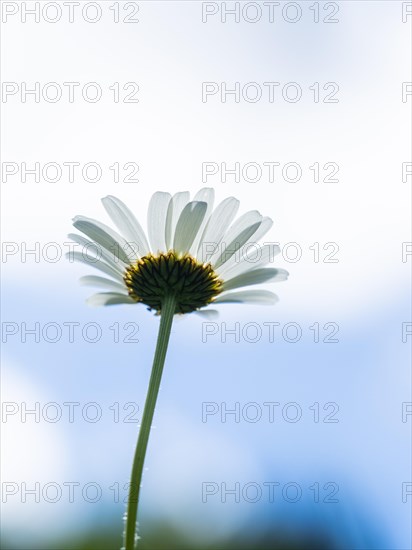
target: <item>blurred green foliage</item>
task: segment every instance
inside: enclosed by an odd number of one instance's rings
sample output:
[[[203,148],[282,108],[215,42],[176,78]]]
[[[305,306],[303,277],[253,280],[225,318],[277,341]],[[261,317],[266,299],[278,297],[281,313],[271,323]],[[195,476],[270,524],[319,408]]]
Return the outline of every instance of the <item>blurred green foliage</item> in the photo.
[[[252,538],[248,538],[243,535],[215,543],[211,543],[204,540],[196,542],[183,533],[166,524],[151,527],[139,543],[139,550],[337,550],[336,542],[331,540],[319,533],[310,533],[295,535],[272,532],[263,533]],[[11,541],[2,541],[1,550],[120,550],[123,542],[118,528],[112,528],[105,531],[92,532],[83,536],[74,535],[68,539],[54,542],[42,547],[28,545],[24,548],[14,546]]]

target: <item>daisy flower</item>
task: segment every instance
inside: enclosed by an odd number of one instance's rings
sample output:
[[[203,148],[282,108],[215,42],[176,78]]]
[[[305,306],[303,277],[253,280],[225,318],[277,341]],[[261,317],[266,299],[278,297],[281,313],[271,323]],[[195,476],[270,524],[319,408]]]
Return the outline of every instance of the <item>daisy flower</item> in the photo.
[[[179,192],[172,196],[164,192],[157,192],[151,198],[148,211],[148,232],[147,236],[136,218],[126,205],[114,196],[107,196],[101,200],[117,231],[98,221],[82,216],[76,216],[72,224],[87,237],[76,234],[68,236],[84,249],[69,253],[74,259],[93,266],[106,276],[85,276],[80,281],[85,284],[100,287],[106,290],[90,297],[87,302],[92,305],[143,304],[161,316],[153,365],[132,468],[124,537],[124,550],[134,550],[137,544],[136,524],[139,496],[145,456],[174,316],[193,312],[200,313],[210,304],[235,303],[274,304],[277,300],[276,295],[266,290],[244,290],[245,287],[288,279],[286,270],[267,267],[273,256],[280,252],[279,246],[268,244],[261,246],[256,244],[272,226],[272,220],[253,209],[235,220],[239,205],[237,198],[229,197],[213,208],[214,189],[202,188],[191,201],[188,192]]]
[[[162,308],[162,302],[167,294],[175,294],[175,313],[198,312],[209,304],[232,303],[275,304],[278,296],[266,290],[238,290],[258,284],[285,280],[289,274],[284,270],[266,266],[280,250],[278,246],[271,244],[260,246],[256,244],[269,230],[273,224],[271,219],[263,216],[256,210],[249,211],[235,220],[240,201],[232,197],[225,199],[213,209],[214,189],[204,188],[199,191],[191,202],[188,191],[172,195],[159,191],[152,196],[148,211],[148,238],[134,215],[125,204],[116,197],[108,196],[102,199],[103,205],[119,233],[99,221],[82,216],[75,216],[73,226],[89,238],[74,234],[68,236],[83,248],[82,252],[74,252],[74,259],[89,264],[104,273],[107,277],[87,276],[80,279],[82,284],[100,287],[105,290],[88,298],[89,305],[103,305],[144,303],[150,309],[160,313]]]

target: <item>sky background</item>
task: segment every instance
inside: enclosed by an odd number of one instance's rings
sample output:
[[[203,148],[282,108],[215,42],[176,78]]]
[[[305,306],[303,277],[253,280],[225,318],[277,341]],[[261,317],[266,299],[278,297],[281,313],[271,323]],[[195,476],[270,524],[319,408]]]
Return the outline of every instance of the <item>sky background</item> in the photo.
[[[159,524],[171,525],[195,543],[218,544],[233,536],[257,537],[269,530],[291,537],[312,532],[329,540],[329,549],[405,550],[411,547],[411,434],[410,351],[411,333],[410,288],[410,176],[403,175],[403,163],[410,163],[410,116],[412,95],[401,95],[410,80],[411,7],[398,1],[281,2],[273,7],[273,22],[264,3],[237,2],[238,17],[224,13],[225,2],[82,2],[74,10],[72,23],[64,3],[39,2],[39,22],[23,10],[33,9],[34,2],[2,3],[2,392],[2,532],[7,549],[68,548],[57,541],[111,525],[121,533],[128,478],[157,335],[158,319],[138,305],[93,309],[83,303],[93,290],[79,286],[78,278],[94,271],[64,259],[73,216],[81,214],[109,222],[99,199],[110,193],[123,199],[144,224],[151,193],[215,187],[217,202],[232,194],[241,201],[240,214],[254,208],[275,221],[264,242],[279,242],[282,250],[273,265],[290,271],[289,281],[270,286],[281,299],[275,307],[221,306],[219,320],[205,321],[193,316],[175,321],[147,457],[140,510],[142,537]],[[103,95],[98,102],[86,101],[81,93],[87,83],[96,83]],[[221,176],[225,164],[231,170],[239,162],[240,178]],[[253,182],[253,168],[242,170],[250,162],[263,171],[260,180]],[[65,82],[77,82],[72,103]],[[40,166],[39,182],[23,168],[32,168]],[[217,91],[214,95],[201,95],[206,82]],[[265,82],[277,82],[272,102]],[[72,182],[66,164],[78,162]],[[278,163],[271,182],[266,163]],[[24,94],[38,83],[39,97]],[[239,82],[239,98],[221,91],[234,89]],[[61,90],[62,98],[51,103],[53,89]],[[323,179],[332,172],[329,164],[338,169],[332,182]],[[100,178],[93,183],[93,165],[99,166]],[[268,483],[276,483],[274,497],[269,499]],[[250,101],[254,89],[263,94],[259,101]],[[51,183],[56,164],[63,174]],[[218,172],[205,177],[205,163]],[[26,415],[38,403],[39,416]],[[314,164],[319,163],[319,181],[314,178]],[[300,178],[294,182],[293,166],[298,166]],[[77,483],[71,500],[68,484]],[[24,497],[25,487],[39,493]]]

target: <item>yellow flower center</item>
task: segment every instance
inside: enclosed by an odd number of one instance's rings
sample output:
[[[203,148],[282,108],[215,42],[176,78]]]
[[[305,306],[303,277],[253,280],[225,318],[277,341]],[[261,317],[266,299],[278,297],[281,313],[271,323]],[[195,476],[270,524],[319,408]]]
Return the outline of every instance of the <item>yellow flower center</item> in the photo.
[[[131,298],[146,305],[160,313],[163,299],[167,295],[174,295],[176,299],[176,313],[189,313],[207,305],[221,292],[223,283],[214,271],[210,264],[203,264],[199,262],[189,254],[179,257],[176,252],[171,251],[155,256],[151,254],[144,256],[135,263],[127,268],[124,276],[124,280]]]

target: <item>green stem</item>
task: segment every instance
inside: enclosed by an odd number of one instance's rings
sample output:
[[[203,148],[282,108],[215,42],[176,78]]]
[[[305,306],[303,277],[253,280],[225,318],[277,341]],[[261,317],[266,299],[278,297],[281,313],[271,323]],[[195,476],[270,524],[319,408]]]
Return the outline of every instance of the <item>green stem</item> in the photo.
[[[141,423],[134,459],[131,476],[125,534],[125,550],[134,550],[136,546],[136,541],[135,539],[138,504],[142,474],[149,436],[164,365],[175,309],[176,304],[175,297],[172,295],[165,297],[162,304],[160,324],[155,353],[147,396]]]

